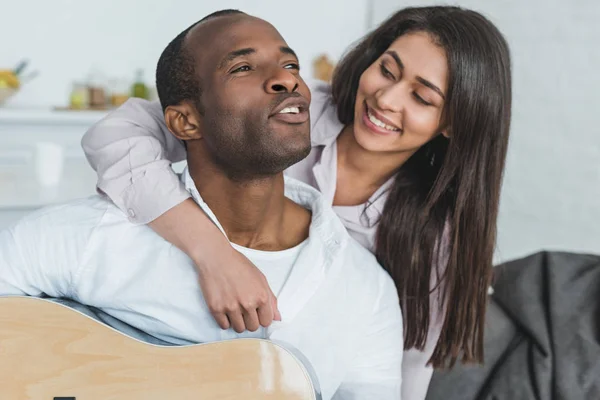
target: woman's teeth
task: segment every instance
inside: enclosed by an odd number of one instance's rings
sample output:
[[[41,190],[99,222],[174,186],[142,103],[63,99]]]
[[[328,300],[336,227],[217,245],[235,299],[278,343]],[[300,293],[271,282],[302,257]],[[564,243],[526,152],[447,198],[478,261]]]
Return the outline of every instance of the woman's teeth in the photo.
[[[379,120],[373,115],[372,115],[368,109],[367,108],[367,112],[369,120],[374,124],[382,128],[392,131],[399,131],[399,129],[395,127],[388,125],[383,122]]]

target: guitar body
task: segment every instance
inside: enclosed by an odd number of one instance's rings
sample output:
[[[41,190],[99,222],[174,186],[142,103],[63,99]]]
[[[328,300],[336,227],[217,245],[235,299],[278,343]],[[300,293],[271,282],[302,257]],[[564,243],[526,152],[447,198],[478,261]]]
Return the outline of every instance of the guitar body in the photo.
[[[319,398],[311,381],[307,370],[291,352],[273,342],[257,339],[242,339],[190,346],[157,346],[133,339],[68,307],[49,301],[31,297],[0,297],[0,400],[51,400],[55,399],[84,400],[183,400],[187,399],[226,400],[242,399],[313,400]]]

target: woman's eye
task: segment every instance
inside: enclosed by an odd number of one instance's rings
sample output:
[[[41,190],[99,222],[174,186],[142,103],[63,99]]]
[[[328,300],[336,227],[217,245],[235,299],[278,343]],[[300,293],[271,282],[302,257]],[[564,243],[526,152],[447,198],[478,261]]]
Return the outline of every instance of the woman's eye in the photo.
[[[231,73],[235,73],[242,72],[250,71],[250,67],[246,65],[239,67],[231,71]]]
[[[425,100],[415,92],[413,95],[418,102],[424,105],[426,105],[428,106],[432,104],[430,103]]]
[[[394,75],[385,67],[384,63],[380,63],[380,68],[382,75],[390,79],[395,79]]]

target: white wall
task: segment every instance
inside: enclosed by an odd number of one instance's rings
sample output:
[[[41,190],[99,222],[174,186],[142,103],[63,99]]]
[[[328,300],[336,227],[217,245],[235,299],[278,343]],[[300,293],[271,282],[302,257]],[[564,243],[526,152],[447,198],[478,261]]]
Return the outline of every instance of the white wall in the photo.
[[[535,0],[529,1],[515,0],[491,1],[463,0],[459,4],[481,11],[492,19],[506,35],[511,47],[513,59],[514,95],[512,135],[501,207],[497,261],[527,254],[540,249],[561,249],[600,253],[600,130],[596,121],[599,112],[600,76],[597,71],[600,60],[600,4],[593,0]],[[190,24],[218,8],[238,8],[271,21],[299,54],[305,74],[310,73],[312,58],[324,51],[337,59],[349,43],[359,38],[365,32],[368,0],[307,0],[301,4],[275,0],[229,1],[212,2],[199,0],[175,0],[168,2],[133,0],[26,0],[16,1],[0,0],[2,10],[0,68],[13,65],[22,57],[30,58],[33,67],[41,68],[41,75],[12,100],[10,106],[50,106],[66,104],[71,81],[84,78],[93,65],[109,76],[133,77],[135,68],[145,68],[147,81],[152,82],[158,56],[170,39]],[[374,6],[371,24],[378,23],[391,12],[403,6],[433,4],[425,1],[371,0]]]
[[[312,73],[311,61],[322,51],[337,59],[348,44],[361,36],[366,29],[365,0],[354,1],[351,8],[345,0],[304,0],[302,4],[273,0],[222,0],[218,1],[196,0],[149,1],[145,0],[0,0],[2,19],[0,26],[0,68],[12,67],[23,57],[30,58],[32,67],[40,68],[41,75],[10,101],[10,106],[46,106],[67,105],[71,81],[84,79],[93,67],[110,77],[117,76],[133,79],[136,68],[144,68],[147,81],[154,84],[154,71],[159,55],[171,39],[188,26],[208,14],[219,9],[236,8],[268,20],[278,28],[290,46],[296,50],[305,71]]]
[[[487,1],[464,0],[452,3],[480,11],[490,18],[505,35],[511,47],[513,67],[513,115],[509,154],[501,204],[497,260],[504,260],[528,254],[541,249],[556,249],[600,253],[600,131],[598,119],[600,112],[600,2],[593,0],[526,0]],[[435,4],[429,1],[372,0],[375,6],[373,23],[377,24],[398,8],[411,5],[416,6]]]

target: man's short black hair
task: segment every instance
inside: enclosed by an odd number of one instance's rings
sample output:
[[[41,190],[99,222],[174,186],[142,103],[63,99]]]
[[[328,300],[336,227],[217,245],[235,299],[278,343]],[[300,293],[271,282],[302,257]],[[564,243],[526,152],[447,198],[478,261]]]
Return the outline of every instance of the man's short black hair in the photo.
[[[175,37],[167,46],[163,51],[158,62],[156,72],[156,85],[159,98],[164,112],[168,106],[178,104],[185,100],[189,100],[193,101],[199,112],[203,112],[199,103],[201,92],[200,83],[196,76],[193,56],[185,49],[184,42],[187,33],[195,26],[207,20],[217,17],[238,14],[245,14],[244,12],[232,9],[227,9],[214,12],[193,24]]]

